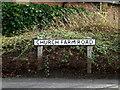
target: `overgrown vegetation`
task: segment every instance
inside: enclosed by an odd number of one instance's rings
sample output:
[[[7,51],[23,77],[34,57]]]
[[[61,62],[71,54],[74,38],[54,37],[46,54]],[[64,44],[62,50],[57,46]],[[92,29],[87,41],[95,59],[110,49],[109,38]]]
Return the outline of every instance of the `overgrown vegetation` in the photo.
[[[84,31],[81,27],[79,30],[72,30],[74,31],[68,30],[51,30],[43,31],[35,33],[27,33],[20,36],[13,37],[9,38],[7,37],[3,38],[3,53],[21,51],[21,55],[20,53],[17,57],[13,57],[13,61],[16,60],[20,59],[20,57],[22,61],[23,59],[22,59],[23,57],[22,56],[29,51],[35,49],[35,47],[33,44],[33,39],[38,37],[38,36],[43,38],[46,39],[79,39],[83,38],[92,37],[96,39],[96,44],[93,48],[93,59],[91,59],[94,65],[97,67],[98,71],[102,71],[106,72],[108,70],[106,69],[113,68],[111,69],[115,71],[113,72],[116,72],[118,68],[119,70],[118,61],[118,51],[119,53],[118,46],[118,41],[117,37],[118,33],[117,31],[112,31],[111,33],[111,29],[105,30],[107,31],[101,31],[108,28],[103,28],[102,30],[98,32],[95,30],[94,29],[89,32],[85,31],[88,29],[84,29]],[[46,46],[45,45],[44,50],[47,50],[43,52],[48,54],[46,58],[46,54],[43,60],[44,62],[45,67],[40,66],[40,69],[45,69],[46,72],[44,72],[48,74],[46,75],[50,75],[49,71],[50,67],[49,69],[50,60],[52,59],[52,62],[55,58],[56,57],[51,57],[51,55],[54,51],[54,54],[58,53],[63,50],[63,53],[65,53],[65,55],[62,54],[62,58],[60,55],[57,59],[61,59],[61,63],[68,65],[70,62],[69,60],[71,56],[80,60],[81,54],[87,59],[86,52],[86,46],[71,46],[70,45],[69,50],[65,45],[61,51],[59,46]],[[77,57],[75,54],[75,57],[73,51],[74,49],[77,54]],[[95,26],[97,30],[99,27],[99,26]],[[55,51],[58,49],[60,51]],[[25,58],[24,61],[26,61],[27,60]],[[28,59],[27,59],[28,62],[30,60]]]
[[[3,25],[2,34],[6,36],[10,36],[19,35],[19,34],[30,30],[33,30],[36,26],[38,30],[47,29],[52,27],[56,27],[58,29],[60,27],[68,28],[69,26],[71,29],[75,29],[78,28],[83,25],[98,25],[110,25],[110,22],[105,18],[107,17],[103,15],[98,12],[93,12],[86,10],[82,8],[78,8],[72,7],[72,6],[68,8],[69,7],[62,8],[64,7],[52,6],[46,5],[42,4],[42,5],[30,3],[28,4],[16,4],[6,2],[2,3],[2,23]]]
[[[42,4],[43,5],[33,4],[31,4],[33,3],[21,5],[22,4],[3,3],[3,28],[2,32],[4,36],[3,35],[2,44],[2,52],[3,56],[6,54],[18,52],[19,50],[20,54],[19,55],[15,57],[11,57],[13,62],[14,61],[20,60],[24,61],[29,62],[29,59],[27,57],[23,57],[25,53],[29,52],[30,50],[35,52],[36,48],[33,44],[33,39],[38,38],[36,37],[41,37],[45,39],[78,39],[90,37],[96,39],[96,44],[93,48],[93,55],[91,60],[98,71],[105,72],[110,71],[107,69],[111,69],[115,72],[119,69],[120,69],[118,58],[119,49],[118,42],[118,37],[119,33],[117,29],[112,26],[106,18],[106,16],[104,16],[98,12],[93,12],[83,9],[84,8],[66,7],[64,8],[56,6],[50,6]],[[61,51],[60,46],[45,46],[44,49],[44,53],[47,53],[47,55],[43,56],[44,66],[40,66],[40,69],[45,69],[45,74],[50,75],[49,71],[51,67],[50,66],[50,60],[59,60],[61,61],[58,63],[64,64],[68,66],[73,68],[70,63],[71,63],[71,57],[75,59],[76,60],[82,60],[81,57],[86,60],[87,59],[86,52],[86,46],[68,46],[70,47],[63,46],[62,50]],[[57,59],[55,57],[51,57],[52,52],[53,53],[57,56],[58,56]],[[13,36],[11,37],[5,37],[7,36]],[[60,52],[60,55],[56,54]],[[73,59],[72,62],[74,62]]]
[[[2,13],[3,20],[2,18],[3,28],[3,35],[10,36],[17,34],[19,34],[25,32],[25,29],[29,29],[30,31],[34,26],[32,25],[37,25],[39,29],[45,29],[51,26],[51,25],[56,26],[56,19],[60,19],[64,21],[65,22],[66,22],[65,17],[67,17],[69,12],[69,15],[73,14],[72,13],[72,11],[74,11],[78,13],[81,11],[85,11],[85,9],[73,8],[74,7],[68,8],[66,6],[66,8],[55,6],[51,6],[42,4],[42,5],[30,3],[31,4],[16,4],[5,2],[3,3],[2,4],[2,11],[3,15]],[[61,24],[59,23],[58,23],[59,25]]]

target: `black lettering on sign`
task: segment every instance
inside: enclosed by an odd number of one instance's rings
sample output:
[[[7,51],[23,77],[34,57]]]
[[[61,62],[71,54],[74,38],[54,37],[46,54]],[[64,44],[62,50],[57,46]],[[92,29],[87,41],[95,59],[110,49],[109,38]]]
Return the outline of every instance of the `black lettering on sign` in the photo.
[[[46,40],[44,40],[44,44],[47,45],[48,41]]]
[[[77,40],[77,44],[80,44],[80,40]]]
[[[85,40],[82,40],[81,43],[84,44],[85,44]]]
[[[91,40],[88,42],[91,44],[94,42]]]
[[[54,40],[52,40],[52,45],[54,45]]]
[[[37,45],[39,45],[39,40],[36,41]]]
[[[44,43],[43,44],[45,43],[45,41],[41,41],[40,39],[40,44]]]
[[[72,43],[76,44],[76,41],[74,40],[73,39]]]
[[[48,44],[51,44],[51,40],[48,40]]]
[[[63,40],[61,40],[61,45],[63,42]]]
[[[88,39],[87,38],[86,43],[88,43]]]
[[[58,43],[60,42],[55,40],[55,44],[57,43],[60,44]]]
[[[34,40],[34,45],[95,45],[95,40],[91,39],[68,39],[58,40],[50,39],[46,40],[42,40],[38,39],[39,40]]]
[[[65,39],[64,44],[67,44],[67,40],[66,41]]]
[[[69,39],[68,42],[69,43],[71,43]]]

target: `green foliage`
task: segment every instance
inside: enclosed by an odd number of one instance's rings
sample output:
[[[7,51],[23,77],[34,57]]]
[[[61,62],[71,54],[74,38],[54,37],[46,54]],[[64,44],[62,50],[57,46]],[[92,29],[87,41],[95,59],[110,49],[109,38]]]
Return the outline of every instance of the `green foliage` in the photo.
[[[5,2],[3,2],[2,5],[2,21],[3,27],[2,31],[3,35],[10,36],[15,35],[19,35],[21,33],[25,32],[26,29],[32,30],[33,26],[32,28],[33,25],[37,25],[39,29],[45,29],[51,26],[51,25],[56,26],[56,19],[61,19],[64,23],[68,23],[67,22],[65,18],[66,16],[67,18],[67,16],[72,14],[72,10],[79,12],[81,11],[85,11],[85,9],[79,9],[71,7],[72,8],[67,8],[67,7],[65,8],[56,6],[52,6],[41,4],[42,5],[30,3],[31,4],[14,4],[10,2],[11,3]],[[60,25],[60,21],[58,24]]]
[[[60,61],[63,63],[67,63],[68,62],[65,58],[65,61],[64,59]]]
[[[28,58],[24,57],[25,58],[21,58],[21,60],[26,61],[28,61]]]
[[[12,59],[15,60],[17,59],[24,54],[26,50],[27,51],[28,50],[28,46],[26,46],[23,50],[20,55]],[[22,58],[21,60],[28,60],[26,58]]]
[[[120,69],[120,65],[117,65],[118,61],[119,46],[118,42],[118,38],[119,32],[115,29],[110,27],[110,25],[107,26],[106,20],[103,16],[99,17],[100,16],[96,14],[100,12],[96,12],[86,11],[86,10],[82,8],[69,7],[62,8],[64,7],[53,6],[43,5],[45,4],[40,5],[31,3],[29,4],[16,4],[4,2],[3,4],[2,2],[2,21],[3,27],[2,32],[4,36],[2,38],[2,54],[10,52],[15,52],[20,50],[21,52],[18,56],[13,59],[14,60],[20,59],[21,60],[26,61],[29,59],[26,57],[22,57],[22,55],[27,52],[25,51],[31,50],[31,51],[36,48],[33,44],[33,39],[37,38],[38,36],[43,38],[44,39],[86,39],[87,37],[91,37],[95,39],[96,39],[96,44],[93,48],[93,50],[92,59],[90,59],[93,63],[98,69],[101,68],[104,70],[106,70],[105,66],[115,68]],[[60,59],[62,64],[68,64],[69,66],[69,61],[70,57],[74,57],[74,54],[77,53],[75,57],[78,60],[80,60],[79,57],[81,55],[87,59],[86,50],[86,46],[70,46],[70,48],[69,49],[63,46],[63,52],[68,52],[64,54],[61,54]],[[59,49],[59,46],[48,46],[50,47],[45,46],[44,49],[46,49],[48,54],[45,60],[44,59],[45,72],[47,77],[50,76],[50,67],[49,58],[52,52],[53,53],[58,53],[60,52],[56,50]],[[33,33],[27,34],[25,33],[21,35],[18,34],[22,33],[27,31],[25,30],[32,30],[36,25],[38,30],[46,29],[52,27],[52,26],[57,27],[57,25],[61,27],[64,26],[64,27],[69,26],[69,28],[64,28],[65,30],[61,29],[57,30],[56,29],[50,30],[40,31],[29,31]],[[4,37],[6,36],[13,36],[15,37]],[[42,65],[41,67],[40,65],[40,69],[43,69]],[[15,35],[20,35],[18,36],[14,36]],[[53,57],[54,61],[55,57]]]
[[[50,71],[49,66],[48,54],[44,63],[45,69],[46,78],[47,77],[51,76],[50,75]]]
[[[2,41],[3,53],[12,52],[12,51],[16,52],[17,50],[21,50],[21,54],[17,57],[16,56],[16,60],[22,56],[26,51],[31,49],[35,49],[35,47],[33,44],[32,40],[38,37],[38,36],[43,38],[44,39],[84,39],[88,37],[92,37],[96,39],[96,44],[97,45],[93,46],[93,53],[91,61],[92,61],[95,66],[99,69],[102,68],[102,70],[106,70],[106,68],[111,67],[113,68],[113,66],[115,70],[119,69],[120,66],[117,65],[118,61],[118,53],[120,52],[119,49],[118,39],[117,35],[119,34],[117,30],[111,31],[110,29],[106,28],[100,29],[102,31],[96,32],[96,30],[92,29],[90,33],[86,31],[85,27],[84,29],[74,30],[47,30],[39,32],[38,31],[35,35],[33,32],[29,35],[24,33],[23,35],[12,37],[3,37]],[[67,48],[65,47],[67,46],[63,46],[61,50],[60,47],[61,46],[46,46],[43,48],[47,51],[48,55],[44,60],[45,60],[44,64],[46,69],[45,70],[46,75],[50,76],[49,69],[49,60],[53,60],[54,63],[55,56],[51,59],[48,58],[54,53],[58,53],[61,52],[62,54],[61,55],[59,58],[60,58],[62,64],[68,64],[69,62],[70,57],[74,57],[74,55],[77,60],[81,60],[78,58],[81,54],[85,59],[87,59],[86,50],[86,46],[71,46]],[[23,58],[22,60],[27,60]],[[64,50],[62,51],[66,53],[63,53],[61,51]],[[78,53],[75,55],[73,54]],[[95,28],[97,28],[96,26]],[[73,51],[74,49],[74,53]]]

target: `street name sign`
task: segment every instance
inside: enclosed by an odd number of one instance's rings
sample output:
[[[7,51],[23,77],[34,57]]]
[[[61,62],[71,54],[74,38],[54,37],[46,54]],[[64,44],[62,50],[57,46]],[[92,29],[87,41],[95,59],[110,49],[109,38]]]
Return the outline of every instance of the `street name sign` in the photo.
[[[95,45],[96,41],[95,39],[34,39],[34,45],[40,45],[44,46],[45,45],[90,45],[88,46],[92,45]]]
[[[91,73],[92,71],[91,72],[92,68],[91,70],[92,66],[92,61],[91,63],[90,58],[92,58],[92,53],[93,49],[92,51],[92,46],[96,44],[96,40],[89,37],[87,38],[89,39],[43,39],[40,37],[37,38],[39,39],[34,39],[34,45],[39,47],[37,49],[38,62],[40,63],[41,61],[42,56],[43,52],[43,46],[48,45],[53,45],[51,46],[56,45],[87,45],[87,54],[88,58],[87,65],[87,73]]]

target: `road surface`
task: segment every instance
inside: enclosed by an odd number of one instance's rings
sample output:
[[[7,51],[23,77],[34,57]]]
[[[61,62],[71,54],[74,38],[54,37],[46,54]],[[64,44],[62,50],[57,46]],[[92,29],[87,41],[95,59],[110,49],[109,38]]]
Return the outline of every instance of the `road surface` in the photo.
[[[118,80],[116,79],[74,79],[58,78],[46,78],[48,79],[44,78],[3,78],[2,81],[2,88],[100,88],[102,89],[99,89],[100,90],[104,90],[102,88],[106,88],[108,89],[104,89],[107,90],[111,90],[109,88],[118,88]],[[96,90],[98,90],[96,89],[94,89]]]

